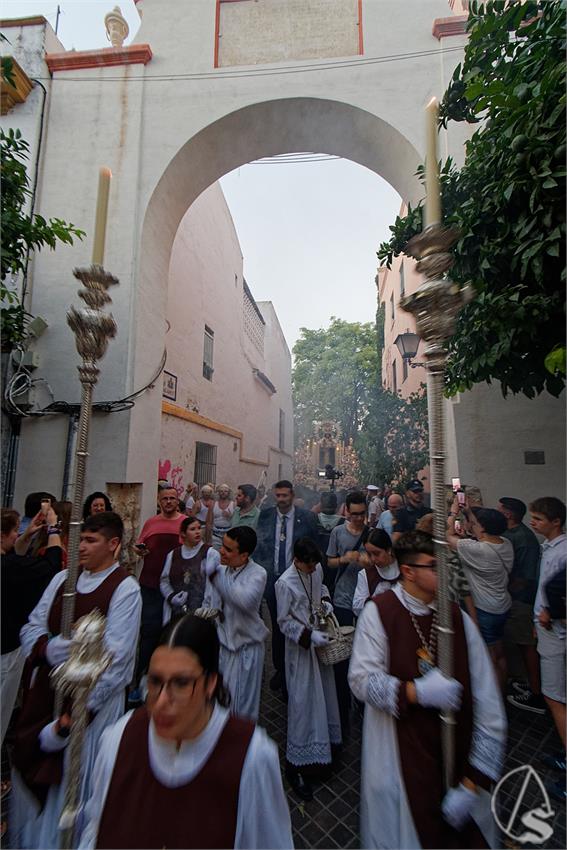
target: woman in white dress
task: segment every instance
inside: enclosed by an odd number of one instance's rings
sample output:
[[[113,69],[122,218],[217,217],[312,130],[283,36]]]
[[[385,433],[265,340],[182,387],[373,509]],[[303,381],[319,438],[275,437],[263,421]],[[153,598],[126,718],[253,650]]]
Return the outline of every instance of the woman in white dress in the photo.
[[[227,695],[218,669],[219,643],[213,624],[189,614],[171,626],[150,660],[147,705],[127,714],[105,733],[101,741],[87,813],[88,820],[79,848],[109,847],[180,848],[204,847],[265,848],[292,848],[291,821],[280,773],[277,747],[264,731],[248,721],[232,717],[227,708]]]
[[[399,579],[400,573],[397,561],[392,551],[392,544],[391,539],[387,532],[382,529],[372,529],[364,546],[364,550],[359,559],[363,567],[359,572],[352,605],[353,614],[358,617],[367,601],[373,596],[389,590]]]
[[[329,592],[323,583],[323,570],[319,562],[321,555],[316,545],[309,539],[303,538],[294,543],[294,563],[284,572],[275,585],[279,626],[285,637],[285,658],[286,680],[289,694],[286,760],[286,775],[292,787],[302,799],[309,800],[314,794],[305,774],[323,766],[329,766],[332,761],[332,746],[341,744],[341,730],[333,667],[320,664],[315,648],[328,642],[330,637],[320,629],[325,616],[333,612]]]

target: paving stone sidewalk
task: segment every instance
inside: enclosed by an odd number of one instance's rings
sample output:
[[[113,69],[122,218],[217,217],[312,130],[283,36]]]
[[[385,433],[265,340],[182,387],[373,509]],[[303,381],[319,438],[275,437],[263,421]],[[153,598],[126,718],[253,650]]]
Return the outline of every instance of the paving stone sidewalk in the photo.
[[[284,778],[284,786],[287,791],[293,827],[295,848],[359,848],[360,759],[362,726],[362,715],[354,708],[351,717],[351,734],[343,749],[342,764],[328,781],[314,786],[314,800],[303,803],[294,793]],[[562,746],[550,715],[537,715],[517,709],[506,703],[509,725],[508,744],[504,773],[525,765],[531,765],[544,783],[559,779],[560,775],[547,768],[539,759],[543,756],[560,751]],[[279,694],[270,692],[268,684],[272,673],[269,645],[266,651],[266,657],[259,722],[278,745],[282,765],[284,764],[287,720],[287,708]],[[502,836],[502,848],[566,848],[565,803],[549,797],[554,814],[550,822],[554,832],[547,841],[541,844],[520,843]],[[524,772],[504,784],[499,799],[498,811],[503,822],[509,820],[525,776]],[[529,782],[523,804],[514,822],[527,810],[541,804],[541,794],[534,782]],[[524,829],[520,826],[513,834],[521,833]]]

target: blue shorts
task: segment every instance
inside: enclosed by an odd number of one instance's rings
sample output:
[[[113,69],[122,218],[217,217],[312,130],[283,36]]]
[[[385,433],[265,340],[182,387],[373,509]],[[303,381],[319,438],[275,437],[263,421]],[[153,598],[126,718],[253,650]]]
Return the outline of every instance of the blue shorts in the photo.
[[[505,625],[509,615],[509,611],[497,614],[484,611],[476,607],[478,623],[480,632],[485,643],[489,646],[503,640]]]

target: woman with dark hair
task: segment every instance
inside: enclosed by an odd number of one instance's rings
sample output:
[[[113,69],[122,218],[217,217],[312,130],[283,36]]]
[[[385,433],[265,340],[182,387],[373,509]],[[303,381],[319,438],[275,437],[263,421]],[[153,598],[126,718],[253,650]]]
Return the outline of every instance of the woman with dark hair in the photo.
[[[367,601],[376,595],[384,592],[389,589],[398,581],[400,574],[398,564],[392,550],[392,543],[389,534],[382,529],[371,529],[359,561],[363,567],[359,572],[352,605],[353,614],[358,617]]]
[[[464,507],[460,506],[456,496],[448,519],[447,541],[450,548],[457,553],[463,566],[477,614],[478,627],[490,653],[500,685],[505,690],[507,676],[506,661],[503,642],[504,630],[512,602],[508,589],[508,583],[514,560],[514,550],[510,541],[501,536],[507,527],[507,520],[499,510],[469,506],[468,499]],[[464,515],[473,538],[464,539],[455,532],[455,518],[461,510]]]
[[[101,512],[105,512],[113,510],[110,500],[106,494],[99,491],[95,491],[88,496],[84,503],[83,510],[83,520],[86,520],[88,516]]]
[[[219,643],[214,625],[190,614],[169,625],[151,658],[147,681],[148,693],[146,705],[128,713],[104,734],[94,772],[93,792],[87,808],[88,823],[81,839],[80,848],[289,848],[293,847],[289,811],[282,784],[277,747],[262,730],[249,721],[229,715],[228,699],[219,670]]]

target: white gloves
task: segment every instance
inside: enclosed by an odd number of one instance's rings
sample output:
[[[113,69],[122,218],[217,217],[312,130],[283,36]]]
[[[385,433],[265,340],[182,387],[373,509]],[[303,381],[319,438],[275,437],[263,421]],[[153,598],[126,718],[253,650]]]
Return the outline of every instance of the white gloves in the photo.
[[[324,616],[328,616],[332,614],[333,612],[333,607],[331,603],[327,601],[322,601],[321,604],[321,608]]]
[[[188,596],[187,592],[181,591],[171,597],[170,602],[170,607],[182,607],[186,603]]]
[[[53,721],[48,724],[40,731],[39,740],[42,751],[50,753],[59,751],[65,748],[70,740],[69,736],[63,737],[57,734],[56,727],[57,721]]]
[[[323,646],[329,643],[332,638],[328,635],[318,630],[313,630],[311,633],[311,642],[314,647]]]
[[[69,658],[70,652],[71,640],[63,638],[61,635],[57,635],[48,641],[45,654],[47,660],[51,666],[57,666],[64,663]]]
[[[429,707],[444,710],[456,710],[460,709],[463,688],[459,682],[452,678],[445,677],[438,668],[432,668],[425,676],[415,679],[414,683],[416,691],[417,701],[422,707]]]
[[[477,800],[477,796],[476,792],[466,787],[461,783],[458,787],[450,788],[443,799],[442,806],[442,813],[444,818],[451,826],[457,830],[461,830],[469,819],[473,808]]]

